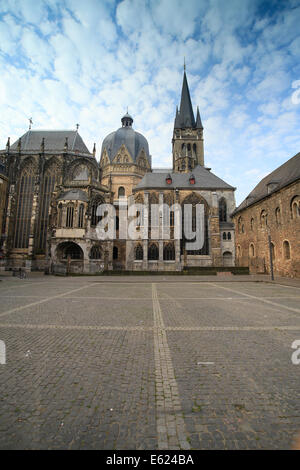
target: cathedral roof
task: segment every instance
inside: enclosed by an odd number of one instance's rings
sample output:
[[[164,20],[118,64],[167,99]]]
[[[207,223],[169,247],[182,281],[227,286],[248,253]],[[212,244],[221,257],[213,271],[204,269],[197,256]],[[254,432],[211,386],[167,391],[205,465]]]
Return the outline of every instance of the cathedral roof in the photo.
[[[245,209],[251,205],[258,202],[274,192],[292,183],[300,178],[300,152],[280,166],[261,180],[258,184],[246,198],[238,207],[234,212],[234,214]]]
[[[235,188],[228,184],[201,165],[197,165],[192,171],[193,172],[182,173],[166,171],[164,173],[161,169],[161,173],[153,172],[146,173],[134,190],[149,189],[191,189],[195,190],[204,189],[229,189],[234,190]],[[195,178],[195,184],[191,185],[190,178],[192,174]],[[166,183],[166,179],[169,174],[172,180],[171,184]]]
[[[82,154],[87,154],[91,155],[78,132],[74,130],[28,130],[21,138],[21,151],[40,151],[42,139],[44,138],[44,151],[64,151],[66,137],[68,140],[68,150]],[[12,150],[18,151],[18,140],[9,148]]]

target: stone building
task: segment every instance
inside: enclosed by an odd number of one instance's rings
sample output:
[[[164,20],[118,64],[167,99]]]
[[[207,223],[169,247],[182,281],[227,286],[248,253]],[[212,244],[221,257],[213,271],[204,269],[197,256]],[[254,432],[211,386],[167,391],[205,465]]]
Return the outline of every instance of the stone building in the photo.
[[[198,108],[195,120],[185,71],[184,73],[180,105],[176,112],[172,142],[173,168],[161,170],[153,169],[149,146],[145,137],[133,129],[133,118],[127,113],[121,119],[122,126],[103,140],[99,164],[95,157],[95,146],[91,154],[78,133],[78,125],[76,131],[55,131],[29,130],[12,146],[8,140],[6,148],[0,152],[8,176],[9,190],[3,247],[7,269],[22,265],[34,270],[66,271],[93,273],[103,269],[132,270],[179,270],[191,266],[233,266],[235,257],[234,238],[234,225],[230,217],[235,208],[234,188],[213,174],[204,164],[203,128]],[[196,205],[201,203],[204,210],[204,245],[198,250],[185,249],[187,240],[175,238],[176,225],[185,223],[178,218],[181,209],[186,203],[191,204],[191,226],[196,225]],[[114,219],[115,234],[112,239],[103,240],[99,238],[99,223],[107,213],[99,215],[99,209],[104,208],[107,203],[115,210]],[[133,204],[142,204],[141,210],[130,216],[135,222],[135,239],[129,239],[122,229],[125,214],[135,209]],[[162,206],[157,216],[151,216],[155,203]],[[149,219],[144,218],[148,211]]]
[[[236,262],[238,266],[249,266],[251,273],[270,273],[270,251],[272,256],[274,273],[281,276],[300,277],[300,152],[262,179],[260,182],[234,212],[233,217],[236,229]]]

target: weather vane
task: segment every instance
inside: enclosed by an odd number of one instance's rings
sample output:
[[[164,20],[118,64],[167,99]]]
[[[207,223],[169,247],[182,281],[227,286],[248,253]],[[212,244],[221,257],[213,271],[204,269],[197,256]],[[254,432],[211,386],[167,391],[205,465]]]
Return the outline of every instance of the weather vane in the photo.
[[[77,123],[76,126],[77,131],[78,131],[80,124]]]
[[[184,73],[186,70],[186,66],[185,59],[185,55],[184,57]]]
[[[30,131],[33,123],[32,118],[33,117],[29,118],[29,129]]]

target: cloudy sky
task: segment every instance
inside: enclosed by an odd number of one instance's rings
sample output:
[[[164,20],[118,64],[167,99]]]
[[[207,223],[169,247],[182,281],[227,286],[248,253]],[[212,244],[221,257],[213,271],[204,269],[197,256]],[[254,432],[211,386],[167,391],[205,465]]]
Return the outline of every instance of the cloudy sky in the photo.
[[[134,128],[147,137],[154,167],[171,167],[171,141],[176,106],[180,101],[184,56],[194,110],[198,104],[204,127],[205,147],[205,163],[216,174],[237,188],[236,199],[238,204],[262,177],[300,151],[300,0],[38,0],[0,0],[0,147],[4,149],[8,135],[13,142],[28,129],[28,118],[33,117],[33,129],[75,129],[76,122],[80,124],[80,133],[90,150],[96,141],[98,160],[103,137],[120,127],[120,119],[128,107],[134,119]]]

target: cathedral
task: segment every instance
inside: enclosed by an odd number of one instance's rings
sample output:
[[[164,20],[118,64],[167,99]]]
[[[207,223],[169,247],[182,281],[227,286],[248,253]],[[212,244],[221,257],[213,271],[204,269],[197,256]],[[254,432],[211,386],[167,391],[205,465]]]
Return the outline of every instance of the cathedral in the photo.
[[[96,273],[105,270],[148,271],[180,271],[191,268],[235,266],[235,233],[231,215],[235,209],[234,188],[215,175],[205,166],[203,128],[198,107],[195,119],[185,70],[184,72],[180,104],[176,111],[172,142],[172,169],[153,169],[148,143],[145,137],[134,129],[132,116],[127,112],[121,119],[121,127],[107,136],[102,143],[100,162],[96,161],[96,146],[90,154],[77,129],[68,131],[58,130],[47,131],[30,129],[11,146],[9,138],[6,147],[0,151],[1,168],[7,184],[6,199],[3,205],[0,262],[3,269],[23,268],[54,273]],[[185,237],[175,237],[178,208],[191,204],[193,224],[196,205],[201,204],[204,208],[204,237],[201,249],[195,250],[187,249]],[[100,221],[99,207],[109,205],[114,208],[114,239],[99,239],[97,228]],[[121,229],[121,219],[136,203],[147,209],[149,216],[145,231],[143,210],[136,212],[136,237],[128,238]],[[157,217],[152,216],[151,208],[154,204],[168,209],[167,217],[160,212]],[[163,236],[167,227],[169,236]]]

